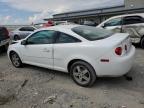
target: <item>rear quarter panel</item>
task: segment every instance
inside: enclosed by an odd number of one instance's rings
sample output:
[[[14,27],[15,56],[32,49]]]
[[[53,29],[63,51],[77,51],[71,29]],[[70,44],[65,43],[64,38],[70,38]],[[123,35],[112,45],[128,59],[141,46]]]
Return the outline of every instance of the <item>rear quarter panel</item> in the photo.
[[[94,42],[89,43],[85,42],[80,43],[64,44],[58,44],[54,45],[54,61],[55,69],[57,70],[61,70],[67,72],[68,72],[67,67],[70,61],[74,60],[75,59],[79,59],[87,62],[93,66],[95,69],[96,65],[96,60],[100,58],[102,55],[106,54],[109,50],[108,46],[103,45],[103,42],[102,44],[99,40],[99,42],[97,42],[97,44],[92,43]]]

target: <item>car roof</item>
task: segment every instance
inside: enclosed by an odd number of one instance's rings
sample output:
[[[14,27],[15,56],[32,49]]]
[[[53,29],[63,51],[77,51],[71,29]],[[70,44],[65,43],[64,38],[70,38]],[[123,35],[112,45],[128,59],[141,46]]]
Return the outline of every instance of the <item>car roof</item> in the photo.
[[[28,27],[37,28],[33,26],[28,26],[30,25],[26,26],[22,26],[18,28],[23,28]]]
[[[69,35],[69,33],[75,37],[79,39],[85,41],[89,41],[84,38],[73,32],[72,31],[71,29],[75,27],[84,26],[82,25],[72,24],[70,25],[59,25],[48,27],[41,28],[36,30],[35,32],[38,32],[44,30],[53,30],[65,33],[68,33]]]
[[[116,18],[120,17],[133,16],[140,16],[144,17],[144,13],[138,13],[134,14],[128,14],[118,15],[110,18]]]

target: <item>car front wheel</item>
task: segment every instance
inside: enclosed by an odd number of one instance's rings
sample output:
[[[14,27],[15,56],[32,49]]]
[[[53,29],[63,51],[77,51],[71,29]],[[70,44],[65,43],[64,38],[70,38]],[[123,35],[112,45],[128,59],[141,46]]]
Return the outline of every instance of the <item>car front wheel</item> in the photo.
[[[20,37],[17,35],[15,35],[14,38],[15,41],[20,40]]]
[[[11,60],[13,65],[17,68],[21,67],[23,65],[20,58],[17,53],[13,52],[10,54],[10,58]]]
[[[84,87],[91,86],[93,85],[96,79],[96,74],[92,66],[89,64],[83,61],[80,61],[73,63],[70,70],[71,75],[74,81],[79,85]]]

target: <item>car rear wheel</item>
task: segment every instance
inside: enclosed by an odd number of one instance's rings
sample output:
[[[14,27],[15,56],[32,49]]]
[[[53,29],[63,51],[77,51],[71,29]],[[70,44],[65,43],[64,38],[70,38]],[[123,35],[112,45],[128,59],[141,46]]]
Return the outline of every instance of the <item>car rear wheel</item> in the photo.
[[[17,68],[22,67],[23,64],[20,58],[17,53],[13,52],[10,54],[10,58],[11,60],[13,65]]]
[[[84,87],[91,86],[93,85],[96,79],[96,74],[92,66],[89,64],[83,61],[79,61],[74,63],[73,63],[70,69],[70,73],[72,77],[72,78],[74,81],[75,82],[79,85]]]
[[[141,49],[142,47],[144,50],[144,36],[141,40],[141,44],[140,42],[141,45]]]
[[[20,40],[20,37],[17,35],[15,35],[14,38],[15,41]]]

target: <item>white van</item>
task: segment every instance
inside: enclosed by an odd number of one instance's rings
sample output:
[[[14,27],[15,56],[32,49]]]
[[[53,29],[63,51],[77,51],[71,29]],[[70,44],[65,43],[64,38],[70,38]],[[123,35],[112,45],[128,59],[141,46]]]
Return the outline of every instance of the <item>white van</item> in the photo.
[[[134,43],[139,43],[143,49],[144,47],[144,13],[140,13],[136,14],[131,14],[123,15],[112,17],[103,22],[96,27],[101,27],[107,29],[115,31],[113,32],[118,32],[129,33],[132,41]]]

